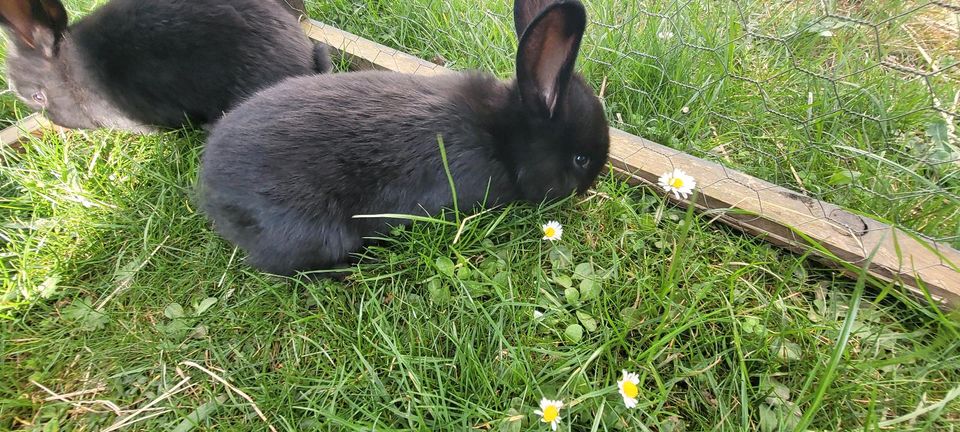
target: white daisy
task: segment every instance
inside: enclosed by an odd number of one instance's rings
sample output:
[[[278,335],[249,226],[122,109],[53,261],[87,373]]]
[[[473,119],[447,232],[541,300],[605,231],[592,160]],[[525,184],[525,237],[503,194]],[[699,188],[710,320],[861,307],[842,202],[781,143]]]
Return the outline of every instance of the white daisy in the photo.
[[[555,241],[561,239],[563,233],[563,229],[561,224],[557,221],[550,221],[542,226],[543,234],[543,240]]]
[[[637,397],[639,393],[638,385],[639,383],[639,378],[638,374],[629,372],[622,370],[623,378],[618,382],[619,394],[623,397],[624,405],[628,408],[632,408],[636,407],[638,402]]]
[[[694,178],[690,176],[680,169],[675,169],[671,172],[664,173],[659,179],[658,182],[665,192],[673,192],[677,199],[687,199],[696,186],[696,182]]]
[[[561,420],[560,411],[563,407],[563,402],[559,400],[551,400],[544,398],[540,401],[540,409],[533,412],[541,417],[541,422],[550,424],[552,430],[556,431]]]

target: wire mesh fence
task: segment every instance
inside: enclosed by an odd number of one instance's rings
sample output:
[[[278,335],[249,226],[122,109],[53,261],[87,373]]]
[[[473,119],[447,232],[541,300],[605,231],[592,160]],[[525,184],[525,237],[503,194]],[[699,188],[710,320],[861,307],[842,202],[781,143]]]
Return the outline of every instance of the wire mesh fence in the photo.
[[[594,35],[588,42],[587,61],[608,70],[607,93],[615,102],[610,108],[615,123],[631,132],[702,157],[953,245],[960,246],[960,151],[957,128],[960,93],[960,34],[957,27],[960,5],[946,2],[688,1],[644,1],[596,10]]]
[[[960,3],[943,1],[760,1],[708,0],[640,1],[584,0],[592,20],[581,51],[580,68],[603,97],[612,126],[892,224],[960,248],[960,142],[957,131],[960,86]],[[321,20],[453,68],[477,67],[510,76],[515,45],[509,0],[478,3],[456,0],[412,2],[410,7],[371,1],[318,2],[312,7]],[[349,15],[377,14],[379,24],[355,27]]]

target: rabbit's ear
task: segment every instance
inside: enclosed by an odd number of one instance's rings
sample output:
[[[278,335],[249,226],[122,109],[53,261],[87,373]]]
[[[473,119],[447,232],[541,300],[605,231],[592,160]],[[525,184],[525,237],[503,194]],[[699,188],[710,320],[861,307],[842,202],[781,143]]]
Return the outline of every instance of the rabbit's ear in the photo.
[[[48,32],[45,43],[54,43],[62,34],[67,27],[67,14],[65,8],[59,0],[1,0],[0,5],[0,24],[12,30],[18,39],[31,48],[37,49],[41,42],[37,38],[44,32]],[[53,49],[52,46],[41,48]]]
[[[553,4],[557,3],[557,0],[515,0],[514,5],[514,13],[515,29],[518,39],[522,36],[528,26],[544,9]]]
[[[576,1],[563,1],[549,6],[533,19],[520,40],[517,58],[517,83],[523,103],[527,110],[536,115],[552,118],[570,82],[586,23],[586,13],[582,4]]]

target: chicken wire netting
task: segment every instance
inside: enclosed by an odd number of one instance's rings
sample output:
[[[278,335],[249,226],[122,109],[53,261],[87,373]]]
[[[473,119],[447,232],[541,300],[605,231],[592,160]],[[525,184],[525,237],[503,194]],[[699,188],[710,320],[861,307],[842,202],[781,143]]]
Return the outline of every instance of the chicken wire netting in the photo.
[[[593,7],[592,28],[585,42],[585,67],[596,77],[602,77],[612,124],[629,132],[875,218],[960,248],[960,142],[957,131],[960,85],[960,2],[846,1],[748,1],[696,0],[622,2],[613,7]]]

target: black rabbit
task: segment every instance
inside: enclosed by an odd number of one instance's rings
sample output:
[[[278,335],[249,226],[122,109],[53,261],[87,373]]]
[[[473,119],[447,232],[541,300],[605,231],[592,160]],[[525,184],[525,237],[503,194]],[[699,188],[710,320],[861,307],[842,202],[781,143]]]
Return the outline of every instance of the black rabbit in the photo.
[[[288,275],[300,271],[326,269],[348,262],[367,237],[384,232],[394,220],[357,218],[353,216],[390,213],[435,214],[454,202],[439,152],[438,135],[443,139],[461,208],[520,200],[540,202],[587,190],[607,161],[609,142],[608,127],[601,104],[593,91],[573,69],[587,20],[584,8],[578,1],[516,0],[515,7],[516,29],[520,37],[516,80],[503,82],[488,74],[473,72],[426,77],[387,72],[366,72],[294,78],[259,93],[223,118],[208,140],[202,164],[199,190],[204,210],[224,237],[248,252],[248,263],[268,272]]]
[[[178,127],[189,121],[202,124],[215,122],[228,110],[258,91],[289,77],[319,72],[330,65],[324,45],[314,46],[298,25],[302,0],[164,0],[114,0],[68,27],[66,11],[59,0],[1,0],[0,21],[8,36],[7,70],[9,85],[32,110],[44,110],[54,123],[71,128],[106,127],[144,132],[160,127]]]

